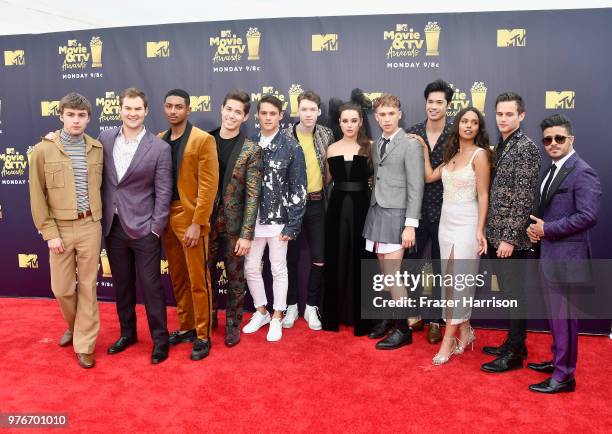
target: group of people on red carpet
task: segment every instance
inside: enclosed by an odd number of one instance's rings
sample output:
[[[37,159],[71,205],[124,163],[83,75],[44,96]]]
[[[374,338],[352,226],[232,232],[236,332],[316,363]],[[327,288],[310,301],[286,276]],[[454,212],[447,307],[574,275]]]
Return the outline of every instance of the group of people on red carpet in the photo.
[[[559,260],[590,259],[589,230],[597,223],[602,189],[595,171],[575,152],[571,121],[563,115],[552,115],[541,121],[542,141],[552,166],[541,172],[540,148],[520,128],[526,112],[523,98],[515,92],[503,92],[495,100],[496,122],[500,137],[495,147],[490,144],[483,115],[476,107],[465,107],[451,121],[446,113],[454,91],[444,80],[436,80],[424,88],[426,120],[405,130],[399,127],[403,112],[399,97],[385,93],[372,102],[356,89],[348,102],[334,100],[329,109],[330,127],[319,124],[322,100],[313,90],[298,96],[298,122],[282,130],[283,104],[275,95],[263,95],[256,106],[259,134],[248,139],[241,128],[250,116],[251,99],[242,89],[229,91],[220,108],[221,126],[208,133],[189,123],[190,95],[183,89],[172,89],[164,96],[163,109],[170,128],[156,135],[146,129],[144,123],[149,110],[147,96],[138,88],[128,88],[120,94],[121,127],[103,131],[96,140],[84,133],[92,114],[88,98],[72,91],[60,101],[61,130],[49,134],[31,151],[30,194],[33,221],[49,248],[52,289],[68,327],[58,344],[73,347],[82,368],[95,366],[94,350],[100,326],[96,294],[98,258],[104,236],[115,292],[121,335],[106,351],[114,356],[136,343],[136,280],[140,282],[153,346],[151,361],[155,365],[167,359],[171,344],[192,343],[191,360],[203,360],[211,351],[211,331],[218,323],[216,291],[212,291],[211,274],[218,260],[224,261],[228,278],[224,343],[230,348],[240,343],[241,333],[251,334],[267,325],[266,340],[276,342],[299,318],[298,264],[306,243],[311,256],[303,317],[311,330],[338,331],[340,324],[353,326],[355,335],[377,339],[376,349],[395,350],[412,343],[413,332],[426,328],[418,309],[408,318],[372,322],[361,317],[361,259],[377,258],[382,272],[393,274],[404,260],[427,257],[451,273],[476,272],[460,268],[461,259],[474,268],[482,255],[499,261],[532,257]],[[527,366],[552,376],[529,387],[531,391],[547,393],[574,391],[577,356],[577,319],[551,316],[549,323],[553,337],[552,360]],[[442,366],[463,353],[477,338],[470,324],[471,309],[443,310],[442,319],[428,322],[426,339],[440,346],[431,363]],[[510,319],[508,336],[501,345],[482,349],[496,358],[482,365],[484,372],[499,373],[521,368],[527,356],[525,319],[519,314]],[[166,251],[177,308],[179,329],[169,334],[160,266],[162,239]],[[273,310],[269,311],[261,263],[266,247],[272,276]],[[501,266],[498,276],[500,286],[520,294],[524,283]],[[553,306],[564,304],[565,289],[543,278],[543,286]],[[256,309],[246,325],[241,325],[247,284]],[[367,111],[372,109],[382,135],[373,141],[367,121]],[[390,287],[392,299],[401,299],[403,287]],[[434,289],[441,298],[450,296],[439,287]],[[474,288],[466,288],[467,297],[474,297]]]

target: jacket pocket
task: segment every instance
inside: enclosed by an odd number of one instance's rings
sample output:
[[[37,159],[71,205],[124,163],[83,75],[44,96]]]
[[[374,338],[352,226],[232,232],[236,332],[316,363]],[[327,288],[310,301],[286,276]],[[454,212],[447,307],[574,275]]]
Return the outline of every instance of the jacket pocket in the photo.
[[[45,179],[46,184],[47,188],[63,188],[65,185],[64,172],[64,168],[62,163],[49,163],[44,165]]]
[[[99,189],[101,187],[103,172],[103,164],[98,163],[88,165],[88,179],[91,186],[94,186]]]

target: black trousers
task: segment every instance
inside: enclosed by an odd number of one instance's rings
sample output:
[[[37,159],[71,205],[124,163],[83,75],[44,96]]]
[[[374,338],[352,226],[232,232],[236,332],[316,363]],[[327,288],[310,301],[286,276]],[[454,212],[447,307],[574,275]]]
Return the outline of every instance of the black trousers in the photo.
[[[126,234],[121,225],[119,219],[115,215],[109,235],[105,238],[107,253],[112,272],[113,285],[116,293],[116,303],[122,336],[130,338],[137,336],[136,317],[136,281],[137,275],[141,287],[151,336],[154,344],[165,344],[168,340],[166,305],[166,298],[165,291],[162,285],[160,264],[161,256],[161,239],[151,233],[139,239],[132,239]]]
[[[432,259],[433,271],[437,276],[441,273],[440,248],[438,237],[439,222],[432,222],[422,219],[415,231],[416,251],[409,253],[407,249],[403,259],[414,260],[419,265],[423,265],[425,259]],[[426,314],[427,317],[432,319],[432,322],[438,322],[442,315],[442,308],[430,308]],[[441,290],[439,285],[435,285],[432,289],[432,298],[439,301],[441,297]],[[422,293],[423,287],[421,286],[410,296],[418,300]],[[431,254],[430,258],[425,258],[425,252],[429,242],[431,242]],[[416,273],[420,273],[421,269],[414,269],[409,260],[407,266],[410,272]],[[419,316],[420,312],[419,308],[415,307],[413,316]]]
[[[513,310],[509,319],[509,328],[507,340],[509,350],[518,352],[525,346],[526,336],[526,320],[524,316],[524,312],[520,307],[523,306],[525,298],[525,286],[526,260],[529,252],[526,250],[520,250],[514,249],[512,255],[508,258],[502,259],[497,257],[496,253],[497,249],[490,243],[488,243],[487,257],[492,260],[491,265],[497,277],[500,288],[503,292],[509,294],[518,301],[519,305],[519,309]],[[509,264],[502,262],[507,259],[516,260]]]
[[[309,247],[311,262],[307,293],[307,297],[306,304],[313,306],[319,306],[320,301],[323,272],[323,267],[314,265],[314,263],[324,263],[325,237],[325,204],[324,200],[308,200],[306,204],[306,208],[300,233],[297,239],[289,241],[288,246],[287,259],[289,284],[287,298],[287,305],[297,304],[298,300],[299,279],[298,278],[298,268],[300,260],[300,244],[302,239],[305,239]]]

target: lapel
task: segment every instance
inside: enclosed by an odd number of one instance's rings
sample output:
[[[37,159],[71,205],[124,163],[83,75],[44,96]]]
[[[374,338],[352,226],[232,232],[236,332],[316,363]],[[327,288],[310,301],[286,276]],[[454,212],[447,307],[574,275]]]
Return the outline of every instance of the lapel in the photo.
[[[224,175],[221,190],[222,193],[224,193],[226,188],[229,183],[234,172],[237,169],[235,165],[239,155],[241,153],[245,138],[241,130],[240,132],[237,141],[230,155]]]
[[[547,208],[552,198],[555,194],[563,180],[569,175],[574,168],[577,156],[575,152],[563,165],[553,180],[549,187],[548,194],[542,207],[542,209]]]
[[[545,170],[540,174],[539,181],[537,184],[536,190],[534,198],[534,205],[533,209],[538,214],[533,214],[542,219],[543,215],[543,207],[541,207],[541,190],[542,184],[549,170]]]
[[[185,149],[189,140],[192,129],[192,124],[189,122],[187,122],[185,130],[181,138],[178,148],[177,161],[177,165],[176,169],[178,174],[180,168],[182,163]],[[164,134],[163,139],[167,144],[170,141],[171,135],[171,129],[168,129],[166,133]]]
[[[144,135],[140,142],[127,170],[125,174],[119,183],[120,184],[127,180],[140,164],[144,158],[146,154],[150,149],[152,145],[151,134],[147,131]]]
[[[114,185],[118,185],[118,177],[114,161],[114,151],[115,141],[120,131],[121,127],[120,126],[112,136],[108,147],[104,149],[110,148],[110,151],[104,155],[104,167],[109,166],[110,168],[111,179]]]
[[[510,136],[502,154],[497,160],[495,166],[492,176],[494,178],[500,165],[503,160],[508,154],[511,149],[517,144],[519,140],[522,136],[522,132],[519,128]]]
[[[405,134],[401,128],[395,135],[391,141],[387,144],[385,155],[382,158],[378,159],[382,162],[391,152],[394,149],[399,145],[401,137],[405,136]],[[378,143],[377,145],[377,153],[378,151]]]

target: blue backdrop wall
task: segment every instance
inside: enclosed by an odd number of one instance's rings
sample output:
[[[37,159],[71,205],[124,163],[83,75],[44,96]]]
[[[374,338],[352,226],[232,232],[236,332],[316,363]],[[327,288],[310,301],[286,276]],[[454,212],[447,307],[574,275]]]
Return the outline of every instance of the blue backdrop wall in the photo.
[[[470,103],[484,110],[491,137],[496,137],[493,101],[498,93],[508,90],[518,91],[526,100],[527,114],[523,127],[536,142],[540,138],[539,122],[551,113],[562,112],[575,122],[576,150],[599,172],[604,188],[604,202],[600,224],[594,229],[594,253],[599,258],[609,257],[611,206],[606,200],[606,190],[612,183],[612,174],[608,169],[612,154],[606,129],[612,100],[612,61],[608,55],[612,34],[612,9],[585,10],[293,18],[177,24],[0,37],[0,185],[0,295],[50,296],[47,248],[35,231],[29,212],[27,150],[46,132],[58,128],[58,100],[70,90],[85,94],[95,106],[88,132],[95,137],[100,130],[119,125],[118,92],[129,86],[141,87],[149,96],[150,113],[145,126],[156,133],[166,128],[162,110],[162,97],[170,88],[183,87],[192,94],[192,122],[205,130],[217,127],[222,96],[232,87],[245,89],[255,102],[264,93],[277,94],[286,104],[284,124],[294,121],[296,96],[301,90],[314,89],[326,100],[332,96],[347,98],[351,89],[358,86],[374,97],[381,92],[393,92],[402,98],[405,127],[424,119],[423,86],[439,77],[452,83],[457,93],[449,108],[450,116]],[[109,270],[102,251],[98,297],[112,300],[113,294]],[[254,134],[257,122],[252,116],[246,128]],[[217,279],[222,291],[224,280],[220,263]],[[610,327],[603,322],[592,327],[601,331]],[[167,275],[167,264],[162,260],[161,268]],[[169,278],[164,276],[170,298]]]

